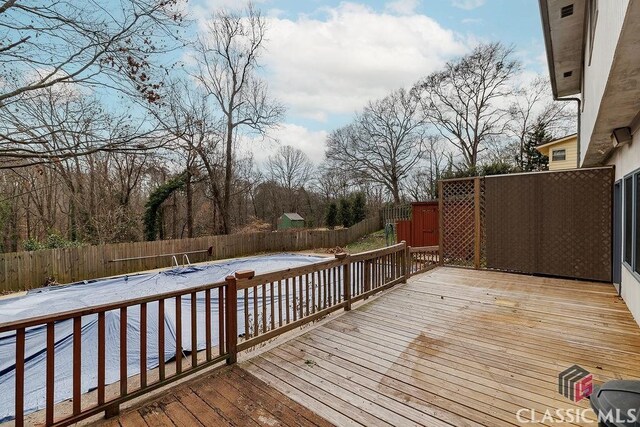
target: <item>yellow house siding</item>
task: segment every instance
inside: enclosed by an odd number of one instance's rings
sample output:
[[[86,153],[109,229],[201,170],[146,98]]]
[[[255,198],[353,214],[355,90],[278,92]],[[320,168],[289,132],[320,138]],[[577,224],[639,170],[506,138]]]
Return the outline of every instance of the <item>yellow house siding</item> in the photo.
[[[558,143],[550,144],[545,147],[541,147],[539,151],[543,154],[549,156],[549,170],[555,170],[572,169],[577,168],[577,137],[573,137],[567,139],[559,140]],[[565,149],[566,156],[565,160],[559,161],[554,161],[552,153],[556,150],[561,150]]]

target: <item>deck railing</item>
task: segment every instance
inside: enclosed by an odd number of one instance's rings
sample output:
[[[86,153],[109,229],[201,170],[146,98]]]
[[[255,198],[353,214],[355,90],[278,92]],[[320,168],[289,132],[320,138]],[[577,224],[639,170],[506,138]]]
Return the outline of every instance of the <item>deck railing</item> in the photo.
[[[0,334],[15,333],[15,423],[18,427],[24,423],[25,362],[37,355],[28,349],[27,331],[42,330],[46,335],[46,371],[44,379],[30,377],[31,381],[45,380],[46,392],[45,425],[67,425],[103,411],[115,414],[120,404],[199,370],[227,359],[231,350],[225,341],[225,336],[235,336],[225,319],[230,317],[230,310],[224,312],[225,302],[227,308],[234,307],[235,291],[226,281],[208,285],[115,303],[8,323],[0,324]],[[67,327],[72,327],[72,368],[71,395],[72,407],[59,418],[54,412],[56,400],[55,364],[63,362],[55,360],[56,328],[60,331]],[[97,346],[86,353],[98,356],[93,360],[83,360],[83,328],[97,327]],[[90,400],[83,393],[83,369],[91,368],[97,382],[91,386]],[[107,375],[107,355],[119,360],[119,375],[114,381],[113,375]],[[134,365],[128,356],[128,341],[139,342],[138,366]],[[107,340],[107,323],[110,330],[117,328],[117,344]],[[217,299],[219,308],[217,314],[212,313],[212,299]],[[114,390],[107,386],[108,381],[119,382],[119,390]],[[167,334],[173,334],[174,345],[167,346]],[[173,317],[176,325],[171,329],[167,323],[167,317]],[[183,333],[186,329],[191,342],[183,344]],[[155,316],[156,327],[149,329],[151,316]],[[127,318],[138,321],[136,328],[129,325]],[[204,313],[199,318],[198,305],[204,307]],[[156,351],[152,355],[149,350],[150,342]],[[150,370],[150,358],[157,366]],[[203,337],[204,345],[199,344],[199,334]],[[149,374],[154,374],[155,380],[149,381]],[[204,355],[197,350],[204,346]],[[130,377],[137,374],[135,381]]]
[[[45,425],[68,425],[104,411],[108,417],[117,414],[121,404],[202,369],[224,362],[236,363],[238,353],[340,309],[350,310],[353,303],[407,280],[412,275],[434,267],[437,263],[437,247],[410,248],[403,242],[386,248],[352,255],[338,254],[332,259],[311,265],[255,275],[253,271],[241,271],[221,282],[188,289],[47,316],[0,324],[0,334],[15,334],[15,425],[24,425],[25,377],[25,362],[35,356],[29,349],[28,332],[40,329],[46,334]],[[71,403],[66,407],[56,404],[67,397],[56,393],[56,364],[61,362],[55,360],[56,332],[57,328],[72,328],[72,356]],[[98,337],[94,347],[83,349],[83,328],[97,327]],[[136,357],[132,358],[128,348],[132,341],[139,347]],[[107,369],[107,356],[111,361],[118,360],[119,370]],[[82,370],[88,370],[95,383],[87,388],[87,373]],[[107,339],[115,333],[117,345]]]
[[[425,247],[410,247],[408,248],[410,264],[410,275],[418,274],[429,270],[435,265],[439,263],[439,246],[427,246]]]

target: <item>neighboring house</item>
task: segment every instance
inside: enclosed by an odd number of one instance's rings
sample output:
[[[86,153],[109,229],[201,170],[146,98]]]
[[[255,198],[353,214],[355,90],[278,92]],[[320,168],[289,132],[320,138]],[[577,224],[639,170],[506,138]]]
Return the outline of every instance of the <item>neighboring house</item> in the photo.
[[[277,230],[285,230],[295,228],[305,228],[305,221],[303,217],[296,213],[285,213],[278,219],[278,223]]]
[[[613,280],[634,316],[640,324],[640,1],[626,0],[539,0],[553,94],[556,99],[575,100],[579,106],[578,154],[580,167],[614,165],[616,182],[614,187]]]
[[[577,134],[573,134],[565,137],[553,140],[545,144],[537,146],[536,149],[542,154],[549,158],[549,170],[553,171],[558,170],[573,169],[578,167],[578,141]]]

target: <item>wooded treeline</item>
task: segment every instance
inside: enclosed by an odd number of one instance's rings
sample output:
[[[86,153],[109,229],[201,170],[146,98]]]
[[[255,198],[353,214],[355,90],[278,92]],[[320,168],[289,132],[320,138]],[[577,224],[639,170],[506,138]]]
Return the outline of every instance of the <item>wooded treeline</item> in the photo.
[[[443,69],[426,76],[411,87],[398,89],[381,99],[371,101],[356,115],[351,123],[332,132],[329,137],[325,168],[345,175],[355,182],[365,182],[383,189],[389,200],[398,203],[404,200],[428,200],[437,198],[437,180],[442,178],[545,170],[549,161],[534,148],[551,140],[575,132],[575,105],[553,101],[547,79],[541,76],[533,78],[524,74],[512,48],[498,43],[479,44],[467,55],[446,63]]]
[[[126,242],[272,229],[282,212],[296,212],[305,217],[308,227],[325,226],[330,206],[340,214],[329,225],[347,221],[348,200],[359,200],[357,217],[361,217],[362,195],[370,211],[386,203],[435,198],[435,181],[443,175],[470,174],[485,171],[535,170],[545,165],[532,147],[572,128],[569,104],[551,102],[545,79],[523,79],[511,49],[498,44],[481,45],[410,87],[392,92],[386,98],[370,101],[351,123],[330,133],[325,160],[317,165],[296,147],[282,146],[266,161],[259,163],[239,148],[240,141],[270,141],[270,132],[284,120],[286,109],[272,96],[260,68],[269,22],[251,5],[240,11],[219,10],[202,29],[189,21],[183,0],[135,0],[63,2],[0,0],[0,22],[7,34],[0,46],[0,246],[2,251],[94,243]]]

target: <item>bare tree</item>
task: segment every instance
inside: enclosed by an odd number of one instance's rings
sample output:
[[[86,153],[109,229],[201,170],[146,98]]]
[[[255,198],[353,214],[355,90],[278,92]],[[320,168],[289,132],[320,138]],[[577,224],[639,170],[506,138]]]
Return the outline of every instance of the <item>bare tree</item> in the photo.
[[[158,134],[157,129],[147,125],[143,117],[134,117],[132,112],[125,108],[117,114],[108,113],[104,107],[96,98],[74,90],[68,86],[45,88],[5,108],[0,105],[0,169],[16,168],[48,163],[84,156],[99,152],[138,153],[161,147],[167,142],[163,135]]]
[[[299,198],[306,195],[305,188],[309,183],[309,179],[313,170],[313,165],[306,154],[301,150],[288,145],[279,147],[275,154],[268,158],[267,163],[268,177],[274,182],[284,189],[285,195],[285,200],[280,201],[284,208],[290,211],[297,210],[300,203]]]
[[[555,136],[563,136],[575,129],[575,112],[571,109],[573,105],[566,102],[558,102],[553,100],[549,89],[548,77],[540,75],[517,91],[515,99],[511,105],[509,111],[512,120],[506,130],[514,139],[517,146],[516,162],[522,170],[527,162],[526,155],[526,145],[530,135],[538,126]]]
[[[354,179],[352,174],[344,171],[329,161],[325,161],[318,166],[315,178],[311,183],[315,191],[323,196],[325,203],[334,200],[341,198],[345,198],[349,195],[349,191],[359,186],[359,183]]]
[[[444,70],[433,73],[418,84],[415,89],[421,96],[424,114],[444,138],[460,151],[466,168],[475,168],[481,152],[485,149],[484,144],[491,137],[503,134],[509,121],[508,100],[511,89],[508,83],[520,68],[520,63],[512,58],[512,48],[508,48],[499,43],[480,44],[469,54],[455,61],[446,63]]]
[[[437,182],[442,177],[443,173],[449,169],[451,165],[451,154],[446,148],[441,139],[433,135],[429,135],[426,140],[426,149],[419,169],[414,170],[408,178],[404,186],[409,195],[416,201],[434,200],[438,198],[438,191]]]
[[[167,98],[167,102],[160,106],[151,106],[151,110],[162,129],[174,137],[173,145],[186,161],[186,168],[190,173],[187,179],[189,184],[193,175],[201,169],[206,177],[208,189],[207,196],[211,199],[214,209],[213,215],[214,223],[218,223],[218,216],[222,216],[223,206],[223,180],[224,176],[222,172],[224,160],[223,139],[223,123],[214,113],[208,101],[208,95],[202,90],[183,80],[176,80],[171,83]],[[224,232],[225,228],[221,227],[215,231]],[[188,229],[192,230],[192,225],[188,223]]]
[[[394,202],[399,203],[401,199],[402,180],[408,176],[424,155],[426,134],[425,121],[420,111],[420,99],[401,88],[380,100],[369,103],[361,114],[356,117],[354,123],[331,133],[328,138],[327,158],[335,167],[369,182],[382,185],[387,189],[393,198]]]
[[[0,3],[0,27],[2,31],[2,42],[0,46],[0,79],[3,83],[0,93],[0,105],[6,106],[31,92],[63,83],[118,87],[124,89],[132,88],[146,95],[150,101],[154,100],[158,88],[151,75],[151,57],[167,51],[174,47],[167,39],[177,39],[174,30],[182,21],[180,0],[118,0],[107,2],[96,0],[72,1],[43,1],[5,0]]]
[[[223,10],[216,12],[208,23],[207,31],[196,42],[196,52],[197,70],[193,75],[212,98],[222,113],[224,125],[223,129],[225,149],[224,154],[225,177],[222,198],[222,226],[225,233],[230,232],[231,226],[230,206],[232,193],[234,145],[238,132],[247,131],[264,137],[269,129],[277,125],[283,116],[284,110],[282,106],[270,99],[266,83],[255,74],[259,66],[258,60],[264,48],[263,44],[266,31],[265,21],[258,10],[249,5],[242,14]]]
[[[290,191],[304,187],[307,183],[313,170],[313,165],[306,154],[301,150],[288,145],[279,147],[275,154],[268,157],[267,166],[269,173],[269,177],[283,187]]]
[[[0,113],[3,125],[0,129],[0,167],[13,168],[91,154],[98,151],[139,151],[156,148],[151,139],[145,138],[152,130],[143,126],[144,121],[129,117],[127,131],[138,131],[134,134],[121,133],[116,140],[110,135],[94,135],[81,145],[60,146],[54,141],[56,129],[44,130],[46,123],[29,122],[29,127],[16,125],[23,111],[47,102],[53,94],[75,91],[77,97],[88,97],[87,92],[97,90],[113,93],[126,94],[149,103],[157,102],[161,96],[163,79],[168,69],[160,64],[157,59],[178,46],[176,29],[182,24],[181,4],[184,0],[119,0],[104,2],[96,0],[76,1],[48,1],[0,0],[0,25],[2,37],[0,44]],[[71,108],[66,114],[69,120],[79,120],[73,116],[82,112]]]

